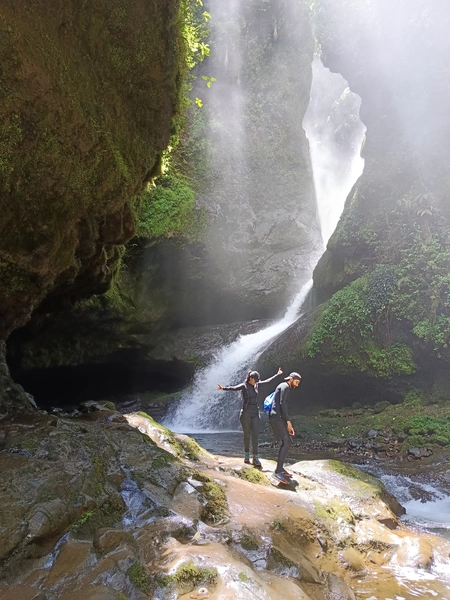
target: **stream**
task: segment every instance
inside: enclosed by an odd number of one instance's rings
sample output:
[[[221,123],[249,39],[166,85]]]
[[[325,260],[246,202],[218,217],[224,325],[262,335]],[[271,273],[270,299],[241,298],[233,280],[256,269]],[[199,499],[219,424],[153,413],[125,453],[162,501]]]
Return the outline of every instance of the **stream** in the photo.
[[[441,457],[427,462],[396,464],[388,462],[368,461],[354,465],[360,469],[376,477],[383,482],[386,488],[406,508],[406,514],[399,519],[405,526],[422,534],[433,534],[450,541],[450,458]],[[401,600],[406,597],[423,598],[424,586],[429,590],[427,596],[441,600],[450,600],[450,590],[448,598],[439,595],[433,591],[433,581],[437,580],[446,583],[450,587],[450,561],[448,556],[438,556],[430,570],[405,568],[400,567],[394,572],[399,589],[404,589],[405,595],[398,594],[387,600]],[[242,456],[242,432],[216,432],[190,434],[200,445],[212,453],[231,456]],[[338,454],[313,451],[306,453],[303,449],[292,447],[289,454],[288,463],[292,464],[298,461],[326,459],[341,459]],[[267,459],[276,459],[278,449],[270,445],[273,439],[266,427],[260,437],[260,456]],[[361,582],[362,587],[358,590],[363,598],[370,590]],[[381,571],[379,575],[380,581],[388,574]],[[379,600],[378,595],[372,596],[373,600]],[[350,461],[347,455],[342,461]]]

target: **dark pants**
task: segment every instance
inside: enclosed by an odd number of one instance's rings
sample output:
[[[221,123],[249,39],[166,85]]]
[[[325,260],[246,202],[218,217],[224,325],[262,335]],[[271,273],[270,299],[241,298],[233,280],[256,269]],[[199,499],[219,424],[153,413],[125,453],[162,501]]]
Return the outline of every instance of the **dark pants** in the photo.
[[[250,451],[250,436],[252,439],[253,456],[258,454],[258,438],[260,430],[260,420],[258,407],[256,406],[250,406],[241,410],[240,417],[240,421],[244,434],[244,449],[246,453]]]
[[[292,444],[291,438],[289,434],[287,429],[287,425],[285,421],[279,418],[269,417],[269,422],[272,428],[274,434],[277,440],[281,442],[277,462],[276,473],[280,473],[283,469],[289,451]]]

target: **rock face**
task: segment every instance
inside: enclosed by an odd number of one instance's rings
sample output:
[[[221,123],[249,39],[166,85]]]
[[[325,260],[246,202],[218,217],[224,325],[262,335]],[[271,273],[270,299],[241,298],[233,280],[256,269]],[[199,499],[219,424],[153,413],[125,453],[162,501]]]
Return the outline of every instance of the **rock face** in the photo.
[[[450,18],[440,1],[396,2],[395,12],[389,2],[366,2],[360,8],[351,2],[321,1],[315,4],[317,35],[321,45],[324,65],[346,77],[351,89],[361,97],[361,119],[368,129],[362,154],[365,161],[364,173],[348,197],[342,218],[314,272],[314,292],[319,308],[309,322],[309,333],[297,326],[297,343],[293,327],[283,355],[308,374],[315,392],[309,398],[310,403],[347,404],[369,395],[371,401],[386,400],[398,403],[411,388],[417,388],[427,402],[447,400],[450,387],[449,368],[449,328],[450,209],[447,193],[450,177],[449,143],[450,119],[444,108],[450,100],[450,91],[447,79],[449,42],[446,34]]]
[[[233,323],[237,321],[276,316],[283,310],[303,279],[308,278],[322,244],[318,223],[308,143],[301,123],[309,101],[313,44],[307,2],[292,3],[278,0],[263,7],[244,1],[236,11],[232,3],[213,0],[206,8],[211,12],[211,55],[198,69],[194,93],[203,100],[203,108],[192,105],[188,118],[187,129],[174,160],[195,187],[198,207],[206,214],[207,228],[196,242],[177,239],[153,240],[145,248],[145,241],[132,241],[122,271],[121,288],[127,301],[109,311],[92,307],[55,317],[50,313],[61,299],[61,294],[48,297],[27,328],[9,338],[10,358],[17,367],[49,366],[87,363],[112,354],[119,348],[143,348],[143,352],[153,351],[152,335],[163,330],[192,325]],[[95,287],[91,277],[84,288],[86,294],[101,290]],[[77,298],[77,281],[67,292],[71,299]],[[208,89],[203,76],[216,79]],[[105,277],[111,272],[102,267]]]
[[[140,265],[145,270],[137,276],[143,308],[153,303],[151,298],[156,286],[166,301],[159,304],[163,310],[172,307],[172,320],[184,325],[218,323],[272,316],[283,310],[302,280],[306,281],[321,249],[321,238],[318,225],[309,149],[302,122],[309,100],[313,46],[308,3],[278,0],[262,5],[248,1],[237,3],[232,0],[211,0],[205,5],[211,14],[209,43],[212,53],[198,68],[193,94],[202,100],[203,107],[192,106],[189,116],[186,134],[178,151],[178,164],[190,179],[196,191],[197,204],[207,215],[206,237],[196,244],[158,243],[148,248]],[[216,78],[212,83],[204,78]]]
[[[352,600],[356,597],[394,597],[402,593],[394,573],[399,566],[409,568],[402,580],[404,598],[406,581],[417,597],[426,597],[431,589],[442,595],[446,588],[439,574],[449,550],[449,542],[432,535],[419,535],[403,527],[396,517],[403,512],[376,479],[338,461],[305,461],[290,466],[294,481],[289,490],[276,489],[269,482],[274,462],[263,459],[263,474],[242,466],[235,458],[209,455],[190,438],[171,433],[143,414],[120,415],[105,406],[76,419],[64,419],[43,415],[33,421],[22,418],[2,423],[0,430],[0,462],[3,476],[0,491],[2,510],[0,517],[0,594],[3,600],[42,598],[109,600],[150,597],[164,600],[188,594],[195,598],[211,597],[322,600],[333,598]],[[416,568],[425,569],[428,576],[409,581]]]
[[[123,251],[120,247],[133,236],[132,198],[149,178],[160,153],[168,143],[170,122],[175,110],[180,49],[176,40],[178,0],[124,3],[120,0],[101,1],[91,4],[67,3],[48,11],[42,2],[7,1],[2,4],[0,102],[0,188],[2,217],[0,228],[0,338],[6,338],[10,331],[24,322],[45,297],[45,309],[107,290]]]

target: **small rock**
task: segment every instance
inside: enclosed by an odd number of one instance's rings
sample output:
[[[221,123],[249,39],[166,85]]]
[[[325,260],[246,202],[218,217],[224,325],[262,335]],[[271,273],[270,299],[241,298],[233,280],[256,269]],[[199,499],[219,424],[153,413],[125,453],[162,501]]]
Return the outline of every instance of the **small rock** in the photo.
[[[431,449],[425,448],[412,448],[408,449],[408,455],[416,459],[420,459],[422,458],[429,457],[432,453]]]

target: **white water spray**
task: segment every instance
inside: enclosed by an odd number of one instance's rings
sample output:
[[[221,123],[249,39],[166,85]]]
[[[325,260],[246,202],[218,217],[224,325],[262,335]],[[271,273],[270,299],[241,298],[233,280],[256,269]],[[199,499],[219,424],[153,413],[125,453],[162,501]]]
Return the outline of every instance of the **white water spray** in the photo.
[[[258,357],[272,340],[281,333],[299,317],[298,312],[312,286],[312,279],[302,287],[302,288],[286,311],[282,319],[255,333],[247,335],[242,335],[230,345],[223,347],[210,365],[196,373],[192,389],[184,394],[178,406],[166,418],[165,425],[174,431],[186,433],[207,432],[221,430],[228,428],[235,430],[238,424],[238,414],[235,407],[241,402],[236,393],[234,399],[227,393],[217,390],[217,384],[227,385],[239,383],[239,374],[243,380],[243,373],[253,366]]]
[[[236,341],[220,350],[211,364],[196,373],[192,389],[184,393],[179,403],[171,408],[165,420],[165,425],[174,431],[186,433],[211,432],[236,430],[239,425],[237,408],[241,405],[240,395],[235,393],[226,393],[217,390],[217,384],[226,385],[236,385],[244,380],[245,372],[254,367],[258,358],[271,342],[301,316],[301,307],[312,286],[312,280],[303,286],[288,308],[282,319],[256,333],[240,336]],[[363,165],[359,152],[365,127],[360,123],[359,143],[345,152],[339,152],[327,128],[307,127],[307,123],[314,125],[314,118],[306,116],[304,126],[310,142],[317,201],[322,231],[322,236],[325,244],[336,226],[343,209],[345,200],[356,179],[361,174]],[[320,89],[327,77],[333,79],[335,87],[337,77],[338,99],[347,85],[339,75],[331,74],[319,61],[315,64],[311,104],[321,101],[322,95]],[[314,90],[314,80],[320,82],[319,89]],[[263,380],[272,374],[262,374]]]

